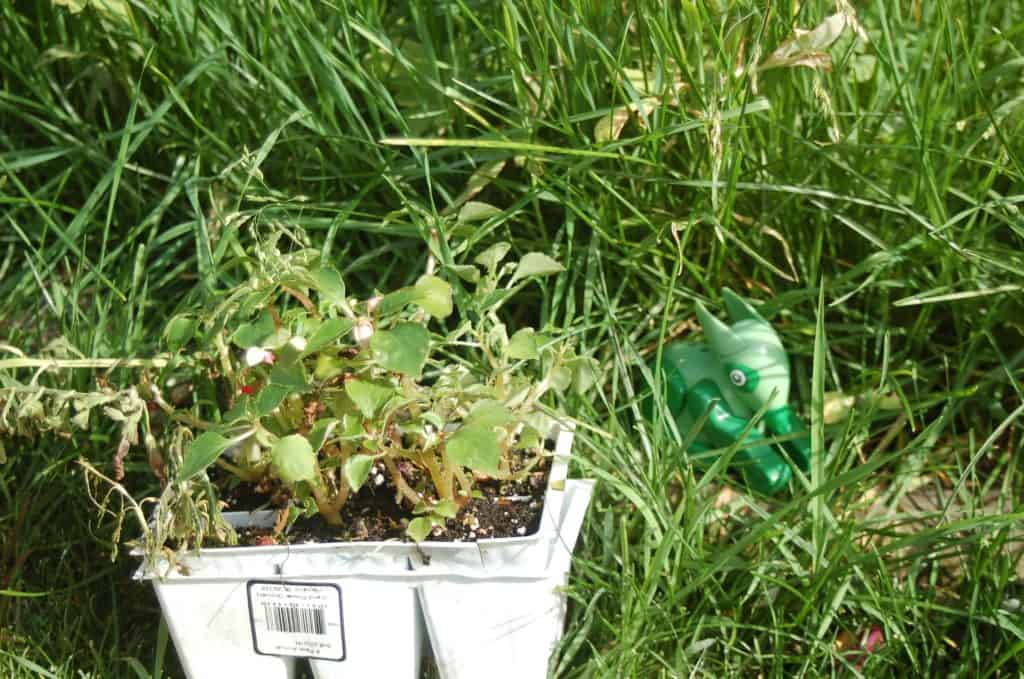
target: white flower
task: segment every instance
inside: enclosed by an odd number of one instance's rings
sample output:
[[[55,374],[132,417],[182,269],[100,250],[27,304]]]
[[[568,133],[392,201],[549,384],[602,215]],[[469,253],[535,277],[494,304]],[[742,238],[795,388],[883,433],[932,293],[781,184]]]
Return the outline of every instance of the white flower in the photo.
[[[259,347],[251,347],[245,351],[245,361],[248,367],[253,367],[264,362],[267,357],[269,352]]]
[[[300,336],[294,336],[289,340],[289,344],[295,349],[300,352],[304,351],[307,345],[307,340]]]
[[[352,331],[353,337],[357,343],[364,345],[369,342],[374,333],[374,328],[373,324],[369,319],[361,318],[356,323]]]

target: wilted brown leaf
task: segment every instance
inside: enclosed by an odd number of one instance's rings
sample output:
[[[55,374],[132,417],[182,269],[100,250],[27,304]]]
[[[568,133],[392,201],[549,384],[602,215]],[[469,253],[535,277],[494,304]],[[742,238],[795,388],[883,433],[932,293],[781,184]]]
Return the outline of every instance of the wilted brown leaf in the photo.
[[[761,71],[775,68],[804,66],[815,69],[830,70],[832,64],[831,57],[823,51],[832,45],[842,34],[849,24],[846,14],[838,13],[830,16],[812,30],[795,29],[793,37],[782,43],[759,67]]]
[[[604,142],[615,140],[619,138],[624,127],[634,113],[639,113],[638,119],[643,127],[645,118],[653,112],[658,103],[658,99],[646,98],[637,103],[633,103],[613,109],[611,115],[602,117],[595,126],[594,131],[595,141]]]

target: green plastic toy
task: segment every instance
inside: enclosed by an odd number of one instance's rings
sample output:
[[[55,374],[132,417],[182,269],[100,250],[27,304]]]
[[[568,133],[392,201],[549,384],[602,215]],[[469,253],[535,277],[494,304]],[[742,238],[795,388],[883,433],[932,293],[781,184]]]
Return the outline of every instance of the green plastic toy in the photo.
[[[695,454],[727,448],[739,440],[754,414],[765,408],[764,418],[747,433],[744,444],[731,460],[752,488],[765,494],[773,494],[787,487],[792,473],[787,461],[767,439],[765,434],[775,437],[800,434],[778,444],[802,471],[807,472],[810,466],[810,439],[805,425],[788,405],[790,382],[789,360],[780,339],[770,324],[745,300],[726,288],[722,292],[732,327],[719,320],[698,303],[697,316],[703,328],[707,345],[681,341],[663,349],[661,362],[668,406],[682,434],[688,433],[710,408],[709,417],[688,452]],[[698,455],[699,462],[708,467],[715,459],[706,455]]]

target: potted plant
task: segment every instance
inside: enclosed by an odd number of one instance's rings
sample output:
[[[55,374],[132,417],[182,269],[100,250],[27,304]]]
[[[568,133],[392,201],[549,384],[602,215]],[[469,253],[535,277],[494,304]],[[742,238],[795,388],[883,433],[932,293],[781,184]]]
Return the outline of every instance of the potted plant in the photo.
[[[176,315],[165,327],[167,354],[147,363],[137,384],[121,392],[106,388],[90,394],[36,390],[9,380],[0,432],[36,425],[85,427],[96,410],[123,424],[113,479],[83,461],[90,478],[106,484],[141,520],[146,503],[153,505],[135,550],[144,560],[139,576],[152,580],[189,677],[208,677],[224,671],[267,677],[292,676],[296,657],[310,658],[316,676],[417,676],[423,635],[416,590],[427,580],[504,573],[536,581],[546,578],[560,524],[571,431],[554,423],[542,401],[552,390],[587,387],[594,374],[591,360],[575,356],[570,346],[524,327],[511,334],[498,316],[503,303],[533,279],[562,269],[540,252],[507,263],[509,244],[494,245],[467,266],[450,268],[460,279],[457,289],[429,271],[410,286],[360,300],[349,295],[339,271],[320,264],[316,251],[280,252],[273,240],[258,255],[258,264],[247,281],[224,292],[204,312]],[[144,447],[163,488],[158,498],[136,502],[119,483],[117,470],[132,447]]]

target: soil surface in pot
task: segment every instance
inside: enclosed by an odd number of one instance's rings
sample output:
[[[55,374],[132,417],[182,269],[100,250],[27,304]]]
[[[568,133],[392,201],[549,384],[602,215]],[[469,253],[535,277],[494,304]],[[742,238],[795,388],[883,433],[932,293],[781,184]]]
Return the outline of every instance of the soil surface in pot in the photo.
[[[444,526],[436,526],[428,540],[446,542],[470,542],[482,539],[521,537],[535,533],[539,528],[552,457],[545,457],[520,481],[502,481],[490,478],[478,478],[475,483],[476,496],[466,502],[454,518],[446,520]],[[410,540],[404,533],[408,522],[416,517],[408,508],[395,503],[395,490],[383,466],[374,469],[364,487],[349,499],[342,510],[342,525],[329,525],[320,515],[298,519],[284,536],[274,534],[273,529],[244,529],[239,531],[239,543],[253,545],[318,543],[340,541]],[[228,503],[227,511],[249,511],[257,509],[274,509],[286,506],[290,498],[287,490],[268,484],[262,486],[240,485],[223,493],[222,498]],[[414,488],[420,480],[415,471],[403,471],[406,481]],[[524,461],[513,460],[513,470]]]

